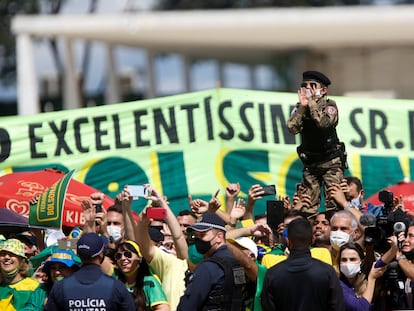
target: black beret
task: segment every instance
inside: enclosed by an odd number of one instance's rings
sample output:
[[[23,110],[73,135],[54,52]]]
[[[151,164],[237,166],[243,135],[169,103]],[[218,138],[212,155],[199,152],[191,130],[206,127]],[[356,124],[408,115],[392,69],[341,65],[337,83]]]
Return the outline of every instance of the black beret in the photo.
[[[328,77],[323,74],[323,73],[316,71],[307,71],[303,72],[303,81],[309,80],[313,80],[323,84],[323,85],[328,86],[332,83],[331,82]]]

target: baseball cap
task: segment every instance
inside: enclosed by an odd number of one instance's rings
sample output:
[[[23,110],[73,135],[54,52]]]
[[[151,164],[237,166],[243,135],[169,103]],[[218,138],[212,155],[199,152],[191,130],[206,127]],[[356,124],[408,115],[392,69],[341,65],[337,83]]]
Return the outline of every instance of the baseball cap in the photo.
[[[86,259],[93,258],[97,256],[102,253],[106,245],[108,245],[109,241],[105,236],[97,234],[93,232],[89,232],[91,233],[86,233],[82,235],[78,241],[77,246],[77,253],[81,258]]]
[[[250,250],[254,255],[255,257],[255,259],[257,259],[258,253],[258,251],[256,243],[251,239],[247,237],[239,237],[235,239],[228,239],[226,240],[232,243],[235,243],[242,247],[243,248]]]
[[[25,242],[32,246],[37,246],[37,239],[35,235],[32,232],[28,231],[24,231],[26,232],[22,232],[15,235],[16,239],[17,239],[24,243]]]
[[[45,262],[43,269],[44,272],[46,272],[50,269],[50,265],[55,262],[61,263],[65,265],[70,268],[73,266],[80,266],[80,258],[73,253],[73,251],[69,250],[56,250],[52,252],[51,257],[48,261]]]
[[[189,227],[190,228],[196,231],[202,232],[207,231],[214,228],[222,231],[226,232],[225,224],[223,220],[217,215],[214,213],[204,213],[202,217],[201,221],[194,224],[193,226]]]
[[[23,243],[20,240],[13,238],[11,239],[5,240],[2,246],[0,247],[0,251],[6,251],[23,258],[27,259],[27,257],[25,254],[25,247]]]

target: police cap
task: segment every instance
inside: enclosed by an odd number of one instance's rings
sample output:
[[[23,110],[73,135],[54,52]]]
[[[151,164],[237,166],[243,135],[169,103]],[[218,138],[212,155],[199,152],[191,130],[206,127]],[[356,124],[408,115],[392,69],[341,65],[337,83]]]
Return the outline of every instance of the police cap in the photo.
[[[326,86],[328,86],[332,83],[331,82],[327,76],[320,72],[316,71],[306,71],[302,73],[303,79],[303,81],[307,81],[311,80],[316,81]]]

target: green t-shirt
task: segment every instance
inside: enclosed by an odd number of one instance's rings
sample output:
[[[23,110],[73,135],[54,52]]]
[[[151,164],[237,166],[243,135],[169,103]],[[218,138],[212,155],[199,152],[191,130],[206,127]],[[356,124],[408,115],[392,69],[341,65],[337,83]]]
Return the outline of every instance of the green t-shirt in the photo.
[[[164,292],[162,288],[161,284],[158,279],[151,275],[150,276],[146,276],[144,277],[143,288],[146,298],[146,306],[149,307],[153,307],[159,304],[168,304],[168,302]]]
[[[32,292],[28,301],[26,302],[25,307],[20,311],[36,311],[43,310],[46,300],[47,296],[47,292],[44,284],[40,284],[40,285],[36,290]]]

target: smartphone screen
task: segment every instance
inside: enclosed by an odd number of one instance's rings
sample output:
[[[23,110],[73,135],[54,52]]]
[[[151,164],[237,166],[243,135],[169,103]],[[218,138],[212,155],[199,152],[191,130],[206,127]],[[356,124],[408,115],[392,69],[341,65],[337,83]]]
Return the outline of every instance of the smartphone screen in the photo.
[[[284,214],[284,202],[280,200],[269,200],[267,201],[266,202],[266,207],[267,223],[272,230],[275,235],[277,232],[278,225],[283,222]]]
[[[266,185],[264,187],[263,185],[264,194],[262,195],[266,196],[271,195],[276,195],[276,189],[275,185]]]
[[[148,197],[148,190],[145,186],[141,185],[128,185],[127,188],[130,193],[131,197],[133,197],[133,199],[137,199],[140,197],[144,197],[142,198]]]
[[[58,249],[64,250],[71,249],[76,249],[78,240],[80,240],[77,238],[71,238],[67,239],[62,239],[58,240]]]

